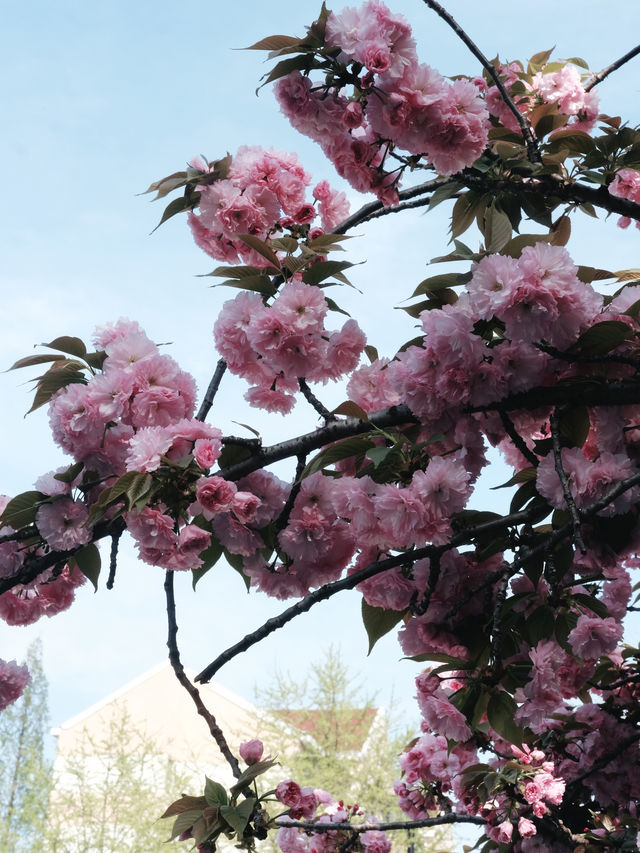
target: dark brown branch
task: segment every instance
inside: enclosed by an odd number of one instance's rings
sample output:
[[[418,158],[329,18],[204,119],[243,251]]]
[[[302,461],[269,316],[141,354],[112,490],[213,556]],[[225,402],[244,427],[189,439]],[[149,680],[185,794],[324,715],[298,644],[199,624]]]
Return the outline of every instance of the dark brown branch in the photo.
[[[277,616],[270,619],[257,629],[223,652],[195,678],[197,682],[206,683],[228,662],[288,623],[300,614],[309,610],[317,603],[328,599],[342,590],[352,589],[364,580],[393,568],[414,562],[425,557],[436,558],[447,551],[471,542],[480,535],[523,523],[530,523],[536,518],[535,513],[531,510],[523,510],[500,518],[487,521],[457,533],[446,544],[437,546],[431,545],[372,563],[350,576],[328,584],[312,592]]]
[[[570,515],[573,529],[573,537],[576,544],[582,553],[586,553],[586,548],[580,532],[581,519],[574,499],[571,491],[567,474],[563,466],[561,454],[559,418],[557,409],[554,410],[550,417],[550,426],[555,469],[560,481],[565,502]]]
[[[530,124],[520,111],[506,89],[493,65],[480,50],[467,34],[445,9],[435,0],[422,0],[448,24],[478,60],[489,74],[500,92],[502,99],[517,121],[526,144],[529,160],[533,163],[540,163],[541,159],[536,140]]]
[[[200,422],[205,420],[213,404],[214,399],[227,366],[226,362],[222,357],[218,362],[214,373],[208,387],[201,405],[196,417]]]
[[[640,222],[640,205],[627,199],[611,195],[605,186],[593,187],[573,181],[567,181],[556,175],[543,175],[534,179],[525,180],[510,178],[501,178],[497,180],[487,175],[481,175],[471,170],[466,170],[455,175],[456,180],[471,188],[491,192],[499,192],[514,195],[533,195],[578,204],[589,203],[610,213],[615,213]]]
[[[66,551],[50,551],[25,563],[15,575],[5,578],[0,578],[0,595],[18,585],[26,585],[32,583],[42,572],[66,561],[75,554],[84,549],[87,545],[79,545]],[[123,530],[125,526],[123,519],[120,518],[94,526],[91,542],[96,542],[101,539]]]
[[[451,813],[442,816],[411,821],[369,822],[355,825],[348,823],[312,823],[290,820],[283,818],[278,819],[277,823],[278,827],[299,828],[309,832],[322,833],[336,831],[350,831],[355,834],[362,833],[373,830],[386,831],[407,830],[433,826],[437,826],[458,823],[467,823],[479,825],[484,825],[486,821],[482,817]]]
[[[304,377],[299,377],[298,380],[301,392],[307,401],[326,422],[332,422],[337,420],[336,415],[329,411],[313,393]]]
[[[539,459],[535,454],[526,444],[523,438],[517,431],[511,419],[506,412],[502,411],[500,413],[501,420],[507,434],[516,448],[533,467],[537,467],[539,463]]]
[[[119,541],[123,531],[121,530],[112,534],[111,538],[110,561],[110,565],[109,574],[106,586],[107,589],[111,590],[114,586],[117,567],[117,561]]]
[[[584,89],[587,93],[613,72],[618,69],[640,53],[640,45],[639,45],[629,51],[617,60],[597,73],[593,75],[592,79],[585,85]]]
[[[502,650],[501,646],[503,625],[502,620],[503,609],[507,593],[508,587],[509,577],[505,574],[501,580],[499,586],[495,601],[492,626],[491,655],[493,673],[491,679],[492,683],[498,684],[502,673]]]
[[[206,683],[227,663],[288,623],[301,614],[311,609],[315,604],[328,599],[340,591],[353,588],[363,581],[390,569],[406,564],[423,557],[430,556],[434,546],[427,547],[372,563],[359,571],[349,576],[325,585],[310,593],[277,616],[269,619],[256,630],[248,634],[241,640],[221,653],[217,658],[196,676],[195,682]]]
[[[236,778],[240,776],[242,771],[236,758],[231,751],[223,734],[214,717],[206,707],[197,688],[193,685],[187,676],[181,663],[177,640],[178,625],[177,624],[173,579],[175,574],[171,571],[166,571],[164,586],[167,604],[168,632],[167,645],[169,649],[169,659],[177,679],[191,697],[197,709],[199,715],[203,717],[213,738]]]
[[[553,386],[544,386],[534,388],[508,396],[501,400],[481,406],[470,407],[468,412],[509,411],[521,409],[533,409],[542,407],[574,403],[589,406],[607,406],[634,405],[640,403],[640,382],[634,381],[602,382],[595,378],[569,383],[558,383]]]
[[[434,179],[413,187],[398,192],[399,203],[396,207],[385,207],[382,202],[376,201],[365,204],[360,209],[336,226],[331,233],[344,234],[349,230],[373,218],[404,209],[402,203],[431,192],[453,181],[454,178]]]
[[[236,480],[254,471],[280,460],[294,456],[298,456],[302,453],[307,454],[337,440],[369,432],[375,427],[399,426],[403,424],[414,423],[418,420],[405,405],[391,407],[371,415],[368,419],[348,418],[330,423],[326,426],[307,434],[264,448],[249,458],[216,472],[225,479]]]

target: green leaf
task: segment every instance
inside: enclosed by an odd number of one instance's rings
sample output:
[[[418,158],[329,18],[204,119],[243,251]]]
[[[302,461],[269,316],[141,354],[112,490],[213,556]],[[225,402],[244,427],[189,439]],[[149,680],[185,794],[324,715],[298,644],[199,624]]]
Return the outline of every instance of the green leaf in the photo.
[[[242,280],[248,278],[252,278],[256,276],[265,274],[266,271],[271,271],[278,274],[281,270],[274,268],[263,268],[247,265],[237,265],[235,266],[219,266],[210,273],[207,274],[208,277],[218,277]]]
[[[205,784],[204,795],[208,804],[211,805],[228,805],[228,798],[226,789],[219,783],[205,776],[206,781]]]
[[[87,380],[81,370],[82,366],[79,362],[66,359],[54,362],[48,371],[38,379],[33,403],[27,414],[32,412],[49,402],[54,394],[61,389],[71,384],[87,384]]]
[[[232,828],[237,834],[238,838],[242,838],[243,834],[254,808],[256,802],[255,798],[247,798],[240,803],[237,807],[231,806],[221,806],[220,810],[220,814],[223,818]]]
[[[527,72],[529,74],[534,74],[545,66],[553,52],[555,46],[548,50],[541,51],[533,55],[529,60]]]
[[[204,796],[193,796],[185,795],[172,803],[161,816],[160,819],[168,818],[173,816],[182,814],[188,812],[193,812],[199,815],[202,809],[206,808],[208,804]]]
[[[370,655],[375,645],[380,638],[390,632],[402,619],[406,611],[398,611],[370,606],[363,597],[362,602],[362,619],[368,637],[369,645],[367,654]]]
[[[227,563],[239,574],[243,581],[247,592],[250,590],[251,580],[244,572],[244,566],[243,559],[241,555],[231,553],[225,549],[224,554]]]
[[[195,193],[189,198],[182,196],[171,201],[164,211],[159,222],[158,223],[151,233],[153,233],[166,221],[176,215],[187,210],[189,210],[196,206],[199,197],[199,193]]]
[[[39,365],[40,364],[66,360],[64,356],[56,354],[41,354],[20,359],[13,364],[8,370],[12,370]]]
[[[528,246],[532,246],[539,242],[549,242],[550,239],[548,234],[522,234],[515,237],[507,242],[501,249],[500,254],[509,256],[515,258],[519,258],[524,248]]]
[[[463,669],[468,669],[472,666],[469,661],[442,653],[428,652],[413,656],[404,658],[406,660],[412,660],[418,662],[425,662],[434,661],[449,665],[452,670]]]
[[[334,250],[338,250],[343,251],[342,247],[338,244],[348,239],[352,239],[350,235],[336,234],[322,234],[313,240],[306,243],[307,247],[317,253],[322,254],[327,251]]]
[[[394,449],[393,447],[380,446],[375,446],[366,451],[365,456],[373,462],[374,468],[378,468]]]
[[[555,619],[554,611],[548,605],[541,605],[526,619],[526,629],[529,639],[530,645],[535,646],[540,640],[550,638],[554,635]]]
[[[499,252],[510,240],[512,231],[511,223],[508,216],[493,204],[488,210],[488,216],[485,217],[485,238],[487,251],[491,253]]]
[[[301,43],[300,38],[284,35],[273,35],[264,38],[248,47],[244,48],[246,50],[260,50],[275,51],[300,45]]]
[[[590,610],[598,616],[603,619],[607,618],[611,615],[606,605],[600,600],[591,595],[583,593],[575,593],[572,597],[575,602],[582,607]]]
[[[339,406],[332,410],[332,414],[337,414],[357,418],[363,420],[368,420],[368,415],[365,410],[364,410],[353,401],[345,401],[339,405]]]
[[[525,731],[514,722],[517,706],[512,696],[503,691],[497,691],[491,696],[487,708],[487,716],[490,725],[501,737],[520,748],[525,740]]]
[[[565,444],[565,445],[580,448],[585,444],[590,428],[590,421],[588,408],[585,406],[580,406],[563,411],[560,416],[559,423],[559,433]]]
[[[276,254],[266,242],[254,235],[246,234],[241,234],[237,236],[243,242],[267,260],[278,271],[281,269],[279,260]]]
[[[200,810],[186,810],[178,815],[173,825],[171,835],[169,841],[180,835],[184,832],[191,829],[194,823],[201,817],[202,811]]]
[[[471,279],[471,273],[449,273],[429,277],[421,282],[414,291],[410,298],[414,298],[427,293],[432,294],[445,289],[465,284]]]
[[[77,337],[65,336],[61,336],[48,343],[40,344],[51,349],[55,349],[79,359],[83,359],[86,355],[87,350],[83,341]]]
[[[195,592],[197,584],[204,575],[216,564],[223,552],[223,548],[218,541],[214,539],[209,547],[198,556],[203,561],[203,565],[195,569],[192,569],[192,587]]]
[[[186,184],[188,176],[186,171],[179,171],[152,183],[146,190],[138,195],[146,194],[152,192],[158,193],[153,200],[154,201],[165,196],[177,188]]]
[[[632,336],[633,332],[627,324],[620,321],[603,321],[596,324],[585,331],[570,349],[589,356],[601,356],[606,354],[617,347]]]
[[[84,462],[78,462],[70,465],[66,470],[53,475],[54,479],[64,483],[71,484],[84,467]]]
[[[237,779],[230,790],[234,796],[255,779],[279,763],[274,759],[268,758],[248,766]]]
[[[577,266],[577,278],[584,283],[590,283],[595,280],[604,280],[615,277],[619,274],[607,271],[609,270],[600,269],[588,266]]]
[[[96,593],[98,588],[98,583],[101,567],[101,560],[98,548],[95,544],[91,543],[81,550],[75,553],[71,559],[77,566],[84,576],[92,583]]]
[[[212,285],[212,287],[225,286],[257,292],[266,297],[272,296],[276,293],[276,289],[268,275],[264,275],[260,274],[255,276],[247,277],[240,280],[229,279],[224,281],[217,285]]]
[[[268,74],[264,76],[264,81],[259,88],[261,88],[271,82],[289,74],[294,70],[306,71],[318,63],[313,63],[313,58],[303,54],[278,62]]]
[[[232,419],[232,423],[242,427],[259,439],[261,438],[260,433],[254,428],[247,424],[233,420]]]
[[[348,312],[339,307],[335,301],[325,295],[325,300],[329,309],[329,310],[340,313],[348,317],[352,316]]]
[[[324,449],[306,465],[302,475],[303,479],[309,476],[313,473],[338,461],[355,456],[363,456],[369,448],[374,446],[372,440],[368,435],[351,437],[335,443]]]
[[[457,237],[466,231],[474,221],[480,200],[475,193],[469,191],[458,198],[453,208],[451,220],[451,234],[452,238]]]
[[[429,211],[442,202],[450,198],[465,187],[461,184],[455,181],[450,181],[439,187],[433,192],[428,207]]]
[[[532,466],[520,470],[515,474],[506,482],[498,486],[492,488],[492,490],[508,487],[518,484],[536,480],[536,468]]]
[[[317,285],[331,277],[338,278],[343,271],[355,265],[351,262],[345,261],[326,260],[315,263],[303,273],[302,280],[306,283],[312,285]],[[340,280],[345,280],[343,275]]]
[[[38,508],[42,503],[47,502],[47,496],[40,492],[32,490],[20,494],[11,499],[0,516],[0,526],[8,525],[16,531],[35,522],[36,513]]]

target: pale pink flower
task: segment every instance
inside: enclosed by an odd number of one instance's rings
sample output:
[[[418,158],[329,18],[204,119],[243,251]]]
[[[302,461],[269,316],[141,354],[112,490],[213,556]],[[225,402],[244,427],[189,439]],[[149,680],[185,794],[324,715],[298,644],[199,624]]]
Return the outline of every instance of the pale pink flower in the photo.
[[[88,522],[88,511],[86,505],[66,497],[61,497],[49,503],[42,504],[38,509],[36,515],[36,523],[39,533],[52,548],[61,551],[65,551],[90,542],[92,529]]]

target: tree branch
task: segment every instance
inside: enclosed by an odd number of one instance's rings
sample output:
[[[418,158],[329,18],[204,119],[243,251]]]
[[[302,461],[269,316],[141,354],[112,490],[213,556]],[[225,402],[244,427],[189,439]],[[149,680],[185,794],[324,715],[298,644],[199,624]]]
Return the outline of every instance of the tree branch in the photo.
[[[431,180],[399,192],[398,197],[400,203],[394,207],[386,207],[379,201],[370,202],[364,205],[357,211],[335,227],[331,233],[338,234],[344,234],[349,230],[373,218],[406,209],[402,203],[431,192],[449,183],[457,181],[450,177]]]
[[[403,424],[414,423],[418,420],[405,405],[399,405],[374,413],[366,420],[351,417],[331,423],[310,433],[261,449],[249,458],[219,470],[218,474],[226,479],[236,480],[254,471],[280,460],[309,453],[341,439],[369,432],[375,427],[397,426]]]
[[[432,545],[374,562],[353,574],[328,584],[312,592],[277,616],[266,621],[263,625],[223,652],[195,678],[196,682],[206,683],[228,662],[289,622],[302,613],[307,611],[318,602],[326,600],[341,591],[353,588],[363,581],[390,569],[414,562],[425,557],[437,558],[447,551],[471,542],[479,535],[522,523],[530,523],[535,517],[535,512],[531,510],[522,510],[510,515],[487,521],[461,531],[453,536],[447,543],[438,546]]]
[[[586,84],[584,89],[587,93],[613,72],[618,69],[640,53],[640,45],[639,45],[629,51],[617,60],[597,73],[593,75],[592,79]]]
[[[223,376],[227,367],[226,361],[222,358],[220,358],[206,392],[196,417],[200,422],[205,420],[212,406],[216,394]]]
[[[550,426],[555,469],[560,481],[565,502],[570,515],[573,529],[573,537],[576,544],[582,553],[586,554],[586,548],[580,532],[580,528],[581,520],[571,491],[567,474],[563,466],[561,454],[559,416],[556,408],[550,416]]]
[[[501,95],[503,100],[516,119],[526,144],[529,160],[533,163],[541,163],[541,158],[535,137],[529,122],[518,108],[504,86],[495,68],[461,27],[443,7],[435,0],[422,0],[449,25],[491,76]]]
[[[332,422],[337,420],[337,416],[328,410],[322,403],[313,393],[304,377],[299,377],[298,380],[301,392],[307,401],[326,422]]]
[[[336,831],[350,831],[357,834],[369,831],[388,831],[405,830],[459,823],[469,823],[483,826],[486,822],[482,817],[452,813],[441,816],[410,821],[370,822],[355,825],[348,823],[313,823],[289,820],[280,817],[277,822],[278,826],[288,828],[299,828],[309,832],[322,833]]]
[[[197,688],[193,685],[187,676],[181,663],[177,640],[178,624],[177,626],[173,579],[175,574],[171,571],[166,571],[164,586],[167,604],[168,632],[167,645],[169,649],[169,659],[177,679],[190,695],[197,709],[199,715],[203,717],[211,734],[222,754],[231,768],[235,778],[239,778],[241,771],[238,761],[231,751],[223,734],[214,717],[206,707]]]

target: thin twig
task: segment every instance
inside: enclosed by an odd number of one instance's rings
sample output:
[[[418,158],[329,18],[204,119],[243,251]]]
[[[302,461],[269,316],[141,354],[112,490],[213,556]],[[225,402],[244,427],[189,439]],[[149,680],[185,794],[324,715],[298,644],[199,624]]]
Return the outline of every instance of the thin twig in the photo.
[[[580,531],[581,519],[573,496],[571,491],[567,474],[563,466],[562,460],[560,440],[560,431],[558,411],[556,407],[550,417],[550,426],[555,469],[560,481],[563,493],[564,499],[572,521],[574,541],[582,553],[586,553],[586,548]]]
[[[298,458],[294,480],[285,504],[274,524],[274,530],[278,533],[285,527],[287,523],[296,498],[300,490],[302,482],[302,474],[304,470],[306,462],[306,455],[300,454]]]
[[[215,742],[229,765],[236,779],[240,777],[241,771],[238,761],[231,751],[223,734],[214,717],[206,707],[197,688],[193,685],[187,676],[181,663],[177,640],[178,625],[177,625],[173,579],[175,574],[171,571],[166,571],[164,586],[167,604],[168,632],[167,645],[169,649],[169,659],[177,679],[190,695],[197,709],[199,715],[203,717]]]
[[[449,25],[491,76],[501,95],[503,100],[516,119],[526,144],[529,160],[533,163],[540,163],[541,159],[536,140],[530,124],[518,108],[504,86],[495,68],[468,35],[444,8],[435,0],[422,0]]]
[[[491,681],[496,684],[498,683],[502,674],[502,651],[501,647],[502,633],[502,615],[508,587],[509,578],[506,574],[500,581],[497,592],[494,607],[492,627],[491,656],[493,673]]]
[[[352,589],[360,583],[385,571],[428,557],[432,559],[463,544],[469,544],[478,536],[522,523],[532,522],[536,515],[530,510],[523,510],[500,518],[487,521],[459,532],[443,545],[431,545],[382,560],[376,561],[349,576],[325,585],[312,592],[278,615],[266,621],[263,625],[223,652],[196,677],[194,681],[206,683],[228,662],[288,623],[300,614],[309,610],[318,602],[323,601],[344,590]],[[500,570],[498,578],[503,574]]]
[[[506,412],[502,411],[500,413],[501,420],[507,434],[514,445],[525,459],[530,462],[533,467],[537,467],[539,463],[539,459],[527,445],[522,437],[517,431],[511,419]]]
[[[305,398],[315,410],[327,423],[332,422],[337,420],[337,416],[327,409],[317,397],[313,393],[304,377],[299,377],[298,382],[302,393]]]
[[[639,45],[632,49],[610,65],[606,67],[599,72],[593,75],[592,79],[584,86],[585,92],[589,92],[592,89],[613,72],[618,69],[640,53],[640,45]]]
[[[106,588],[110,590],[114,587],[117,566],[117,561],[119,541],[123,531],[120,530],[111,535],[110,564],[110,568]]]
[[[196,416],[197,420],[201,421],[205,420],[213,404],[214,399],[219,387],[221,381],[227,367],[226,361],[222,357],[218,362],[215,370],[206,392],[199,410]]]
[[[367,203],[336,226],[331,233],[338,234],[344,234],[349,230],[377,216],[398,211],[402,203],[435,190],[452,182],[453,178],[439,179],[431,180],[399,192],[398,197],[400,203],[394,207],[386,208],[379,200]]]

